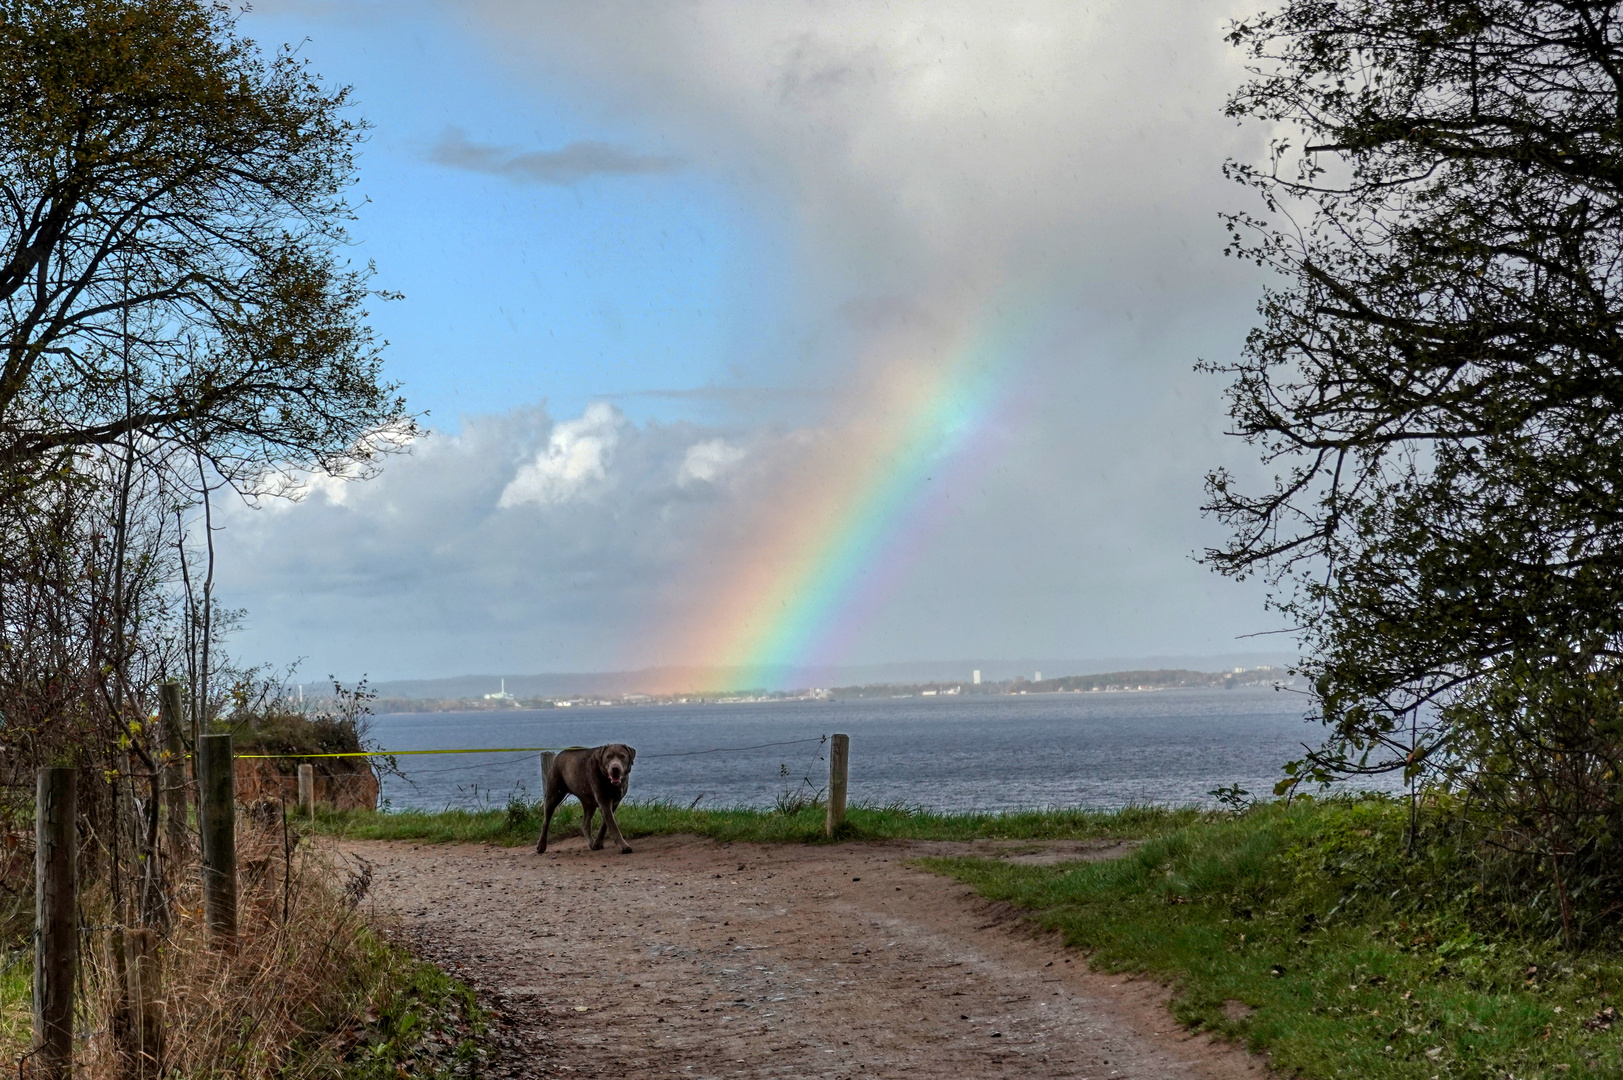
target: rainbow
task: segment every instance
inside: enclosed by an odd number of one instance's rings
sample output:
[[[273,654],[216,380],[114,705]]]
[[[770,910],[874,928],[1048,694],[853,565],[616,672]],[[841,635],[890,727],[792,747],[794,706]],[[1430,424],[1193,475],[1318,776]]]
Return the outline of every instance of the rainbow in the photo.
[[[861,393],[865,408],[811,446],[792,483],[748,529],[746,550],[723,552],[719,584],[668,639],[704,667],[703,685],[666,686],[660,689],[715,693],[751,688],[786,688],[797,669],[837,660],[853,632],[893,589],[952,508],[952,494],[972,488],[977,474],[995,461],[997,421],[1013,403],[1021,359],[1028,354],[1038,325],[1028,306],[1004,310],[988,304],[986,313],[934,349],[893,346],[872,359],[878,375]]]

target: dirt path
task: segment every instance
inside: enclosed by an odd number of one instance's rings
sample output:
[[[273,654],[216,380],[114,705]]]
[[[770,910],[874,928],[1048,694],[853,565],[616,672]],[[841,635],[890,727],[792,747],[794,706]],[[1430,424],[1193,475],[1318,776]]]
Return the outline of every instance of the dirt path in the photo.
[[[1109,855],[1097,845],[846,844],[832,847],[726,844],[690,837],[642,838],[632,856],[587,851],[579,837],[554,844],[545,857],[524,849],[369,842],[342,845],[374,866],[372,901],[426,957],[448,966],[486,995],[499,1013],[500,1072],[515,1076],[700,1077],[954,1077],[1133,1078],[1227,1080],[1266,1075],[1257,1058],[1181,1031],[1167,1013],[1159,986],[1092,973],[1051,936],[1034,937],[957,883],[905,866],[918,855],[970,852],[1041,861]]]

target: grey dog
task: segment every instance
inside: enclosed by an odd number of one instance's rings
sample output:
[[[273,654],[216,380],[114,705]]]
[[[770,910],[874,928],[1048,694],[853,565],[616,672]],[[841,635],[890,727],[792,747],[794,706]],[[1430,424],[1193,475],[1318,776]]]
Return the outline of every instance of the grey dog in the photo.
[[[583,831],[591,850],[602,849],[607,832],[611,831],[621,853],[631,853],[632,849],[623,836],[614,815],[629,786],[629,773],[635,757],[635,749],[624,744],[607,744],[593,748],[576,748],[559,751],[553,761],[545,783],[546,792],[544,821],[536,847],[537,854],[546,852],[551,820],[557,808],[568,795],[575,795],[581,803],[583,814]],[[591,830],[593,815],[600,807],[603,812],[602,823],[594,842]]]

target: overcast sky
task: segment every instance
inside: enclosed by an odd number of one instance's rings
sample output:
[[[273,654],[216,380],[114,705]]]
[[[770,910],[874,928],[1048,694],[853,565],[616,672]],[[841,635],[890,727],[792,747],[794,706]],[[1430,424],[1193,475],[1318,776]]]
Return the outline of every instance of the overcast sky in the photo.
[[[228,510],[220,540],[222,599],[248,613],[233,650],[249,660],[304,661],[307,676],[433,677],[469,672],[583,671],[732,661],[711,627],[725,603],[748,606],[755,574],[797,558],[787,532],[835,535],[843,512],[874,522],[840,573],[781,574],[761,606],[823,603],[804,661],[861,664],[933,659],[1221,654],[1264,646],[1243,636],[1274,628],[1257,586],[1220,580],[1190,557],[1221,534],[1198,514],[1203,472],[1222,462],[1252,473],[1244,447],[1225,436],[1221,381],[1191,368],[1238,353],[1262,285],[1256,269],[1223,258],[1220,211],[1252,207],[1219,172],[1225,157],[1257,157],[1266,133],[1223,118],[1222,100],[1243,74],[1222,30],[1252,5],[1197,2],[734,3],[312,2],[258,3],[240,28],[264,44],[295,42],[328,82],[349,84],[372,131],[361,158],[355,259],[376,261],[379,285],[406,298],[372,307],[392,374],[433,432],[365,484],[318,479],[302,501]],[[918,432],[953,393],[975,405],[908,451],[885,432]],[[733,637],[771,631],[770,611],[731,615]],[[976,348],[991,356],[975,382],[960,367]],[[883,507],[855,496],[888,481]]]

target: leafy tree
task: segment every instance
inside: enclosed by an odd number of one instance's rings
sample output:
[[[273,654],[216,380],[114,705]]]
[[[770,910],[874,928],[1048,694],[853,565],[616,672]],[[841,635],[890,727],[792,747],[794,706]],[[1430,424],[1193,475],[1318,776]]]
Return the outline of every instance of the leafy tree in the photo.
[[[1249,53],[1251,77],[1228,101],[1228,115],[1272,125],[1271,153],[1265,162],[1229,162],[1228,174],[1260,195],[1260,211],[1231,217],[1232,252],[1277,271],[1240,360],[1210,367],[1233,377],[1228,399],[1236,431],[1279,471],[1272,487],[1252,493],[1221,469],[1208,478],[1209,509],[1232,528],[1230,542],[1206,557],[1223,574],[1267,574],[1274,603],[1300,630],[1331,741],[1305,764],[1317,776],[1404,769],[1413,780],[1431,769],[1527,804],[1520,765],[1543,755],[1544,798],[1589,792],[1590,837],[1545,831],[1542,851],[1556,857],[1600,836],[1614,851],[1623,832],[1618,780],[1609,770],[1623,726],[1616,689],[1623,674],[1623,28],[1617,3],[1486,0],[1290,0],[1276,11],[1232,27],[1231,41]],[[1594,784],[1575,785],[1550,763],[1571,751],[1590,764]]]
[[[355,153],[365,126],[347,116],[348,90],[325,88],[287,48],[268,56],[238,34],[231,11],[206,0],[0,0],[0,818],[37,763],[73,760],[87,769],[80,803],[106,867],[115,909],[135,906],[144,920],[162,922],[188,852],[159,842],[160,750],[151,714],[156,679],[185,673],[197,727],[217,714],[224,683],[245,680],[215,649],[228,617],[214,605],[209,490],[224,481],[241,491],[264,490],[277,470],[311,468],[351,474],[416,430],[395,388],[383,379],[379,348],[365,320],[371,270],[343,261]],[[199,531],[206,558],[191,554],[188,538]]]
[[[1232,217],[1233,251],[1279,271],[1282,284],[1267,291],[1241,361],[1218,369],[1234,376],[1230,411],[1239,434],[1284,468],[1271,490],[1247,494],[1222,470],[1209,477],[1210,509],[1233,528],[1231,543],[1207,556],[1225,574],[1270,573],[1277,603],[1307,634],[1327,717],[1355,750],[1376,749],[1375,768],[1405,763],[1414,747],[1390,737],[1405,718],[1513,659],[1583,671],[1617,662],[1623,578],[1623,35],[1614,3],[1318,2],[1298,1],[1231,31],[1254,59],[1253,78],[1229,100],[1229,115],[1267,120],[1277,131],[1268,163],[1230,162],[1229,174],[1261,193],[1266,215]]]
[[[347,117],[348,90],[325,88],[289,49],[266,57],[237,31],[226,6],[195,0],[0,0],[0,478],[36,475],[81,448],[135,444],[201,454],[226,478],[243,486],[284,463],[339,471],[377,451],[369,433],[410,424],[395,388],[382,380],[380,351],[365,321],[369,272],[341,261],[360,123]]]

